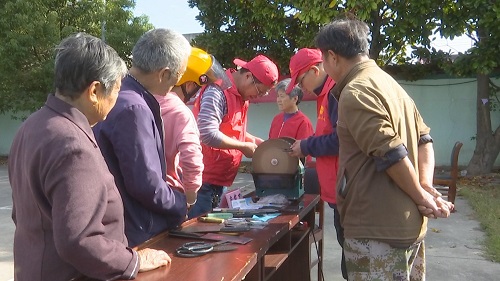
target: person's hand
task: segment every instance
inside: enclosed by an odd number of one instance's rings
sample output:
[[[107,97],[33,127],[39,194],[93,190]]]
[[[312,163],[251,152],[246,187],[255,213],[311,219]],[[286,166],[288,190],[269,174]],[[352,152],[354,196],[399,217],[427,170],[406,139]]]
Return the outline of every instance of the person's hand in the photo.
[[[426,206],[422,205],[417,206],[421,214],[430,218],[439,218],[437,217],[447,218],[454,209],[453,203],[447,201],[442,198],[442,194],[435,188],[430,184],[421,184],[422,188],[426,191],[432,196],[434,197],[434,200],[439,211],[438,213],[435,213],[435,210]]]
[[[157,250],[149,248],[145,248],[137,251],[140,261],[140,265],[139,272],[143,272],[152,270],[168,264],[171,262],[171,259],[167,253],[162,250]]]
[[[432,209],[422,205],[418,205],[417,207],[422,216],[425,216],[429,218],[436,218]]]
[[[296,140],[291,146],[292,151],[288,153],[290,154],[289,155],[301,158],[306,156],[302,153],[300,146],[301,140]]]
[[[243,147],[241,150],[244,155],[248,158],[252,158],[256,148],[257,148],[257,144],[252,142],[245,142]]]
[[[197,200],[197,192],[194,190],[186,190],[185,192],[187,204],[188,204],[188,207],[195,204]]]
[[[450,213],[449,205],[443,200],[439,197],[435,197],[431,194],[427,192],[424,192],[423,197],[417,204],[418,209],[421,214],[430,218],[447,218]]]
[[[432,186],[432,184],[421,184],[422,188],[428,192],[435,197],[438,198],[438,197],[442,197],[442,195],[437,189]]]
[[[438,206],[439,207],[447,213],[447,218],[450,214],[450,213],[454,211],[454,204],[450,202],[445,200],[441,197],[437,197],[435,200]]]
[[[255,144],[260,145],[263,141],[264,143],[264,140],[258,137],[255,137],[255,141],[254,139]]]

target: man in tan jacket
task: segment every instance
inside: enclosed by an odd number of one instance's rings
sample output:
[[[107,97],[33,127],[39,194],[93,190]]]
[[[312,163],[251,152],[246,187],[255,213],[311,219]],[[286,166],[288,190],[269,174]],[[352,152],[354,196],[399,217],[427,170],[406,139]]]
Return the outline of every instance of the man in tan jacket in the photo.
[[[315,39],[316,46],[322,51],[324,69],[337,83],[331,92],[339,101],[339,113],[337,127],[340,148],[339,157],[339,172],[337,180],[337,202],[345,237],[344,248],[349,280],[425,280],[425,260],[424,239],[427,227],[427,217],[448,217],[454,204],[444,201],[432,186],[434,155],[430,129],[424,122],[413,101],[399,84],[368,58],[368,25],[356,20],[336,20],[320,30]]]

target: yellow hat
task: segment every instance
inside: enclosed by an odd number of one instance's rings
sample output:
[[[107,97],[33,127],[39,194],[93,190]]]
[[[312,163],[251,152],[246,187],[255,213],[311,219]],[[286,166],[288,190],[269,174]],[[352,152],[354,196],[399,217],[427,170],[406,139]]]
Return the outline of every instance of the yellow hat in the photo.
[[[189,81],[194,82],[200,86],[213,82],[220,79],[224,82],[223,84],[231,83],[224,70],[222,67],[214,57],[206,52],[193,46],[190,56],[189,55],[186,71],[179,81],[175,86],[179,86]]]

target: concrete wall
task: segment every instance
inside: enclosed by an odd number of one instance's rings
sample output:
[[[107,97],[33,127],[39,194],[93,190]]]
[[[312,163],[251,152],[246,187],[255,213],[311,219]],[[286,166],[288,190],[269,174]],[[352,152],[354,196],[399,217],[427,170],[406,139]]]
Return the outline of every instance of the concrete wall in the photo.
[[[460,141],[464,144],[461,150],[459,158],[459,165],[466,166],[472,157],[475,146],[475,140],[471,140],[476,135],[476,83],[474,78],[467,79],[443,79],[421,80],[413,82],[403,81],[398,81],[414,100],[427,125],[431,127],[431,134],[434,139],[436,166],[449,166],[452,147],[456,141]],[[255,135],[265,139],[267,138],[271,120],[278,111],[276,104],[266,103],[252,104],[249,111],[249,122],[248,131]],[[300,103],[300,108],[311,120],[315,125],[315,101]],[[500,124],[500,111],[491,113],[492,126],[494,131]],[[500,156],[496,161],[496,166],[500,166]],[[500,83],[500,79],[496,79],[494,83]]]
[[[475,141],[471,139],[476,135],[476,87],[475,78],[468,79],[445,79],[423,80],[412,82],[400,81],[401,85],[405,88],[415,101],[425,121],[432,129],[431,134],[434,139],[436,162],[437,166],[448,166],[452,147],[457,140],[464,143],[460,154],[459,165],[466,166],[472,157],[475,146]],[[248,130],[253,134],[267,140],[271,119],[279,112],[275,103],[260,103],[250,105]],[[0,155],[7,155],[14,135],[22,121],[12,120],[10,114],[0,115]],[[311,120],[315,127],[316,101],[300,103],[300,108]],[[500,125],[500,112],[496,111],[491,114],[493,130]],[[495,165],[500,166],[500,157],[498,157]],[[496,79],[495,83],[500,83],[500,79]]]
[[[12,118],[12,114],[8,113],[6,114],[0,114],[0,156],[4,156],[9,154],[11,144],[13,140],[15,134],[22,122],[22,120],[16,120]]]

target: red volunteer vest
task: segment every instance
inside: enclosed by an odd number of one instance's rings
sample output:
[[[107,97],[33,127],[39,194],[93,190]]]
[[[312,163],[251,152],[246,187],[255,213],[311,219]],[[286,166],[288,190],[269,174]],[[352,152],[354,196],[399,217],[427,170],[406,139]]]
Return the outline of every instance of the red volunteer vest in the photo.
[[[289,137],[293,138],[297,140],[305,139],[314,134],[313,133],[312,125],[306,125],[311,122],[304,113],[299,110],[299,111],[290,118],[284,122],[284,113],[282,112],[275,116],[271,124],[269,134],[269,139],[284,137]]]
[[[316,168],[320,185],[320,194],[322,199],[326,202],[336,204],[336,183],[338,167],[338,155],[334,156],[326,156],[316,157]],[[329,76],[317,100],[318,112],[317,110],[318,117],[316,127],[315,135],[318,136],[330,134],[333,132],[333,127],[329,119],[328,106],[328,97],[329,91],[334,87],[335,83]]]
[[[242,152],[236,149],[220,149],[209,146],[202,143],[203,161],[205,167],[203,173],[203,183],[208,183],[223,186],[231,186],[237,174],[242,157]],[[247,114],[249,102],[243,100],[237,89],[232,76],[234,69],[228,69],[226,72],[231,81],[232,85],[229,89],[223,91],[227,102],[227,113],[223,118],[219,128],[222,133],[231,138],[241,141],[245,141],[247,122]],[[201,98],[207,86],[204,85],[194,103],[193,110],[193,114],[197,119],[200,108]],[[215,84],[220,85],[216,81]]]

